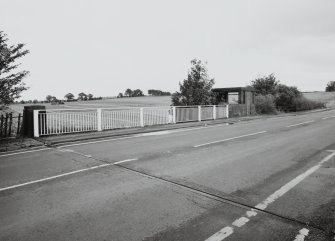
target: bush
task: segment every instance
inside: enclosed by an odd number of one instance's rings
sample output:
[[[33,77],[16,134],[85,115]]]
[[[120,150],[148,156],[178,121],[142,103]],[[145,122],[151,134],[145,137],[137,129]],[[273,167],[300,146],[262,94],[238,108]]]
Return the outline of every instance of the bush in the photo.
[[[255,104],[256,112],[259,114],[276,114],[277,112],[274,101],[274,96],[270,94],[266,95],[259,95],[255,96]]]
[[[325,108],[325,104],[319,101],[315,101],[306,99],[307,98],[300,96],[302,97],[295,98],[293,102],[293,107],[295,108],[291,111],[298,111],[311,110],[316,109]]]

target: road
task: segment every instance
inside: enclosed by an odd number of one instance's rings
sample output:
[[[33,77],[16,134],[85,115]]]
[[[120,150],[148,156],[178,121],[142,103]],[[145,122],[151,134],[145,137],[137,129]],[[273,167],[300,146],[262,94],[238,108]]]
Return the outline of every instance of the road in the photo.
[[[179,129],[61,145],[55,147],[8,153],[0,155],[0,240],[121,240],[189,240],[193,241],[244,240],[334,240],[335,227],[335,110],[300,115],[261,119],[245,122]]]

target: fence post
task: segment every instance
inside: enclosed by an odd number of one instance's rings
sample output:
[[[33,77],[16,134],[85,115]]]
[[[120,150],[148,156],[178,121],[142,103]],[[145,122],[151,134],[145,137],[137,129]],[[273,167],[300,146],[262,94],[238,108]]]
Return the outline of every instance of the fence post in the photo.
[[[12,118],[12,113],[10,113],[9,116],[9,126],[8,130],[9,128],[8,133],[8,137],[11,137],[12,129],[12,123],[13,125]]]
[[[226,114],[228,120],[229,117],[229,104],[227,104],[226,107]]]
[[[176,107],[174,106],[172,107],[173,113],[173,123],[176,124]]]
[[[102,131],[102,112],[101,108],[98,108],[97,111],[97,129],[98,131]]]
[[[6,113],[4,127],[4,137],[7,137],[8,121],[8,113]]]
[[[140,108],[140,126],[143,127],[144,127],[144,108]]]
[[[201,122],[201,106],[198,106],[198,121]]]
[[[216,120],[216,105],[213,105],[213,120]]]
[[[4,117],[5,116],[1,115],[0,126],[0,137],[3,137],[3,127]]]
[[[21,127],[20,129],[21,125],[21,114],[20,112],[18,116],[17,131],[16,135],[17,137],[20,135],[20,131]]]
[[[34,131],[33,129],[34,133],[34,137],[39,137],[39,117],[38,119],[39,114],[39,110],[33,110],[33,121]]]

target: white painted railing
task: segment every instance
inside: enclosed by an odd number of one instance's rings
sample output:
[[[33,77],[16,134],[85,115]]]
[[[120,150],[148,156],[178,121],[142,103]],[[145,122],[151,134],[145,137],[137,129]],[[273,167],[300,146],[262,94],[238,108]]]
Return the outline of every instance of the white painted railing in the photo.
[[[228,106],[166,106],[164,107],[152,107],[130,108],[109,108],[87,109],[61,110],[52,110],[44,111],[34,110],[34,136],[38,137],[42,135],[49,135],[70,133],[107,130],[123,128],[140,127],[158,125],[180,123],[185,122],[211,120],[223,118],[228,118]]]

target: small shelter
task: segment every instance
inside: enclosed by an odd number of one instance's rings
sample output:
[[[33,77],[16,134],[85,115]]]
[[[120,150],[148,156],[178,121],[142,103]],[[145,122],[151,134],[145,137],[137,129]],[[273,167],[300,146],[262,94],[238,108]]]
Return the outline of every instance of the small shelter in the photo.
[[[236,116],[251,115],[255,114],[255,107],[254,103],[255,97],[255,90],[251,87],[232,87],[230,88],[213,88],[212,90],[216,95],[218,104],[229,104],[232,106],[230,109],[232,116]],[[236,96],[236,98],[229,98],[233,96]]]

